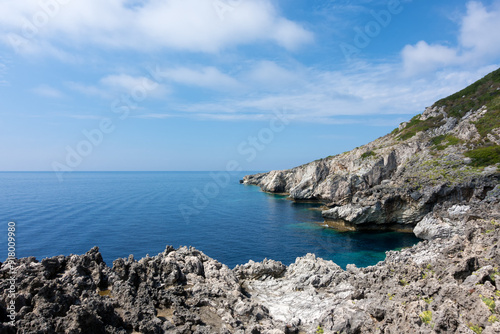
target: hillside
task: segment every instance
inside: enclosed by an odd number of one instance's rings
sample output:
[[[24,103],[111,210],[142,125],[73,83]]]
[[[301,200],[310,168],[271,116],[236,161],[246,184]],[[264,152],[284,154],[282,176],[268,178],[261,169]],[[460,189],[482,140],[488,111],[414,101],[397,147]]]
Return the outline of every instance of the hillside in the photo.
[[[449,206],[458,203],[479,201],[498,184],[500,177],[500,68],[461,91],[437,102],[422,113],[403,123],[389,134],[354,150],[315,161],[292,169],[246,176],[242,183],[257,185],[267,192],[286,193],[294,200],[319,200],[326,204],[323,216],[332,227],[345,230],[377,229],[412,230],[438,205],[445,204]],[[438,236],[417,229],[417,237],[430,238]],[[442,229],[441,233],[455,233],[456,227],[451,226]]]

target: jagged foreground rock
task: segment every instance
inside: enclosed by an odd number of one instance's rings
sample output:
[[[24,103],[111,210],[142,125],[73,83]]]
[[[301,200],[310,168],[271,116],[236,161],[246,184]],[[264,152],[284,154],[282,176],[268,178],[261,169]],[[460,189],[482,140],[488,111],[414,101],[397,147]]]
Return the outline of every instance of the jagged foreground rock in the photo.
[[[16,285],[18,289],[16,304],[18,311],[18,318],[15,329],[10,326],[0,326],[0,332],[7,333],[45,333],[128,333],[132,332],[149,333],[231,333],[248,328],[251,332],[284,327],[269,316],[267,310],[243,294],[238,280],[233,272],[227,267],[192,248],[182,248],[175,250],[170,247],[156,257],[146,257],[136,262],[132,256],[114,261],[112,270],[104,264],[97,246],[84,255],[59,256],[38,262],[33,258],[18,259],[17,266]],[[7,281],[3,280],[0,312],[1,321],[6,322]],[[6,278],[9,268],[4,264],[1,271],[2,278]]]
[[[7,324],[6,310],[9,268],[7,264],[1,265],[0,308],[0,333],[316,333],[319,325],[324,333],[472,333],[478,333],[489,334],[500,333],[500,185],[487,193],[484,200],[459,206],[440,205],[434,209],[434,219],[446,221],[465,232],[445,239],[438,238],[398,252],[388,252],[386,260],[372,267],[360,268],[349,265],[345,271],[332,262],[317,258],[311,254],[298,259],[289,268],[276,261],[250,262],[232,270],[195,249],[185,247],[175,250],[168,246],[163,253],[137,261],[132,257],[115,260],[112,269],[105,265],[96,247],[84,255],[59,256],[38,261],[32,257],[17,260],[16,285],[18,289],[16,303],[18,314],[15,328]]]

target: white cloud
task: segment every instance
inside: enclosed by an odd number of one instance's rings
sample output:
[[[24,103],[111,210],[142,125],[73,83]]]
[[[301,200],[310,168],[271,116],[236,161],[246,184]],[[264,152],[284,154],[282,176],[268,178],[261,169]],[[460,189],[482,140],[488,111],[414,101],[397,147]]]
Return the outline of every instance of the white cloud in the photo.
[[[441,45],[429,45],[424,41],[420,41],[415,46],[411,45],[405,46],[402,52],[402,56],[404,60],[405,71],[409,74],[413,74],[425,71],[431,71],[446,65],[450,65],[458,63],[459,60],[457,54],[457,50]]]
[[[103,116],[95,115],[82,115],[69,114],[65,115],[62,115],[62,116],[75,119],[82,120],[102,120],[103,118]]]
[[[103,89],[96,86],[81,84],[83,83],[73,82],[67,82],[66,84],[68,88],[85,95],[92,96],[100,97],[101,98],[111,98],[112,96],[111,94]]]
[[[115,75],[109,75],[102,78],[99,81],[96,85],[88,85],[77,82],[70,82],[66,83],[69,88],[73,90],[86,95],[99,97],[105,99],[116,99],[122,94],[126,94],[136,96],[141,100],[148,98],[154,98],[161,99],[170,94],[170,89],[162,84],[143,76],[133,76],[125,74],[119,74]]]
[[[302,80],[301,73],[303,71],[295,67],[293,71],[285,68],[271,61],[261,61],[254,65],[248,73],[244,76],[244,80],[255,87],[271,89],[296,86],[296,87],[304,83]]]
[[[110,75],[105,77],[100,80],[100,84],[107,89],[117,92],[124,92],[129,94],[133,94],[146,95],[146,97],[152,97],[161,98],[166,96],[169,92],[165,86],[146,77],[140,76],[136,77],[124,74],[120,74],[118,75]]]
[[[172,81],[186,85],[197,86],[218,90],[237,89],[241,87],[241,84],[235,79],[228,75],[223,73],[214,67],[210,66],[197,70],[185,67],[179,67],[162,71],[161,76]]]
[[[164,119],[176,117],[175,115],[163,113],[148,113],[150,114],[145,114],[141,115],[133,116],[134,118],[153,119]]]
[[[498,0],[489,10],[481,3],[476,1],[472,1],[467,4],[467,11],[460,23],[460,30],[458,38],[458,45],[451,47],[444,45],[437,44],[429,45],[426,41],[421,41],[414,45],[408,45],[403,49],[402,54],[403,61],[406,74],[411,75],[435,70],[435,69],[449,66],[464,65],[471,65],[475,66],[487,64],[489,62],[500,56],[500,18],[500,3]]]
[[[168,49],[214,53],[231,46],[266,41],[274,42],[290,50],[312,41],[313,35],[299,24],[283,18],[269,0],[240,1],[237,6],[221,14],[214,6],[218,1],[202,0],[152,0],[143,2],[135,6],[130,6],[130,2],[125,0],[81,0],[63,1],[57,0],[41,2],[6,0],[0,3],[0,40],[17,46],[18,51],[37,49],[36,45],[49,42],[69,47],[95,45],[113,48],[127,48],[142,51]],[[45,3],[57,4],[54,6],[41,6]]]
[[[8,68],[6,64],[5,65],[6,61],[2,58],[0,56],[0,86],[8,86],[9,84],[9,82],[8,81],[4,79],[6,75]]]
[[[498,56],[500,53],[500,2],[496,2],[496,6],[489,11],[485,8],[483,4],[479,2],[474,1],[467,4],[467,13],[462,22],[460,37],[460,42],[463,47],[469,49],[474,56],[478,55],[482,57]]]
[[[47,85],[41,85],[33,89],[33,93],[34,92],[38,95],[45,97],[52,98],[59,98],[63,97],[63,94],[59,90]]]
[[[303,70],[296,66],[292,69],[288,69],[279,65],[272,61],[265,60],[254,63],[250,62],[247,68],[243,69],[232,75],[227,74],[213,66],[206,66],[178,67],[158,70],[157,75],[162,79],[169,80],[177,84],[207,88],[218,91],[223,91],[235,93],[262,91],[262,90],[271,91],[281,90],[292,87],[301,88],[305,83],[302,78]]]

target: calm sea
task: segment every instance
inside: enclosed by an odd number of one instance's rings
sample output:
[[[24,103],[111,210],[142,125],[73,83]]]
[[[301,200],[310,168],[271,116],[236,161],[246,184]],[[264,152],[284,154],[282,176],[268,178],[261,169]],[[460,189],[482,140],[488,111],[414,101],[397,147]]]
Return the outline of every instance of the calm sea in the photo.
[[[332,260],[343,267],[349,263],[364,266],[372,265],[385,258],[385,251],[412,245],[419,241],[413,235],[393,232],[375,233],[361,233],[355,232],[339,233],[325,227],[317,204],[292,202],[284,197],[262,193],[258,187],[241,185],[238,181],[247,173],[199,172],[82,172],[65,174],[63,183],[59,181],[53,172],[0,173],[0,222],[1,260],[7,259],[7,227],[9,220],[16,223],[16,241],[17,257],[34,256],[38,259],[59,255],[82,254],[97,245],[109,266],[114,259],[132,254],[137,258],[162,252],[166,245],[180,246],[191,245],[230,267],[253,260],[258,261],[269,258],[289,264],[308,253]]]

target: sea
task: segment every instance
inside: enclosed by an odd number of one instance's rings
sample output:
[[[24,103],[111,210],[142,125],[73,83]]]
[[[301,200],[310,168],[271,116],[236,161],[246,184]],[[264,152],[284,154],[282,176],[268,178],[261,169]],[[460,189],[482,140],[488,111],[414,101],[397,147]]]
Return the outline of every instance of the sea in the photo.
[[[249,261],[261,261],[266,258],[280,261],[287,265],[308,253],[333,261],[344,268],[351,263],[361,267],[373,265],[385,258],[385,252],[414,245],[419,241],[413,234],[393,232],[338,232],[324,225],[319,203],[297,203],[284,196],[262,192],[259,187],[240,184],[239,180],[251,172],[75,172],[64,174],[62,181],[52,172],[1,172],[0,180],[0,262],[8,257],[8,223],[15,223],[15,249],[17,258],[33,256],[39,259],[60,255],[83,254],[97,245],[106,263],[111,267],[113,260],[133,254],[136,259],[161,253],[167,246],[192,246],[231,268]]]

